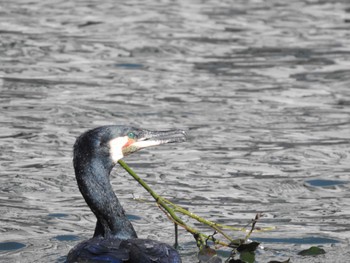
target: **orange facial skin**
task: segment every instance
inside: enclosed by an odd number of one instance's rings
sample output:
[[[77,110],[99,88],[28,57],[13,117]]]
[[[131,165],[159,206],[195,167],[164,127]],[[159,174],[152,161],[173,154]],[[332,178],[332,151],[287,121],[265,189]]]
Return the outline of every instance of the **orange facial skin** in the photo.
[[[129,137],[127,142],[123,147],[123,149],[128,147],[134,143],[135,143],[135,140],[130,138]]]
[[[134,148],[133,145],[136,141],[136,140],[129,138],[128,139],[128,140],[124,146],[122,147],[122,151],[124,155],[125,156],[126,156],[138,150],[135,146]]]

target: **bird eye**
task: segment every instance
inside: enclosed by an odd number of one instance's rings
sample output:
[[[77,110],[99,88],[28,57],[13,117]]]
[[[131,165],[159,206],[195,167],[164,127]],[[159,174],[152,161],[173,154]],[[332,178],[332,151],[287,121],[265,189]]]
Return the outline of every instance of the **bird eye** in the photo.
[[[127,136],[131,139],[134,139],[136,135],[132,132],[129,132]]]

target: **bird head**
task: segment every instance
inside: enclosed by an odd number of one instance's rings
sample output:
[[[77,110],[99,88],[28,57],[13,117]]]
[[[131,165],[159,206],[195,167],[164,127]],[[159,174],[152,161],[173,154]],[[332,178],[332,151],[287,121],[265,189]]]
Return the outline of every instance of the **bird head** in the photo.
[[[181,142],[186,141],[186,133],[181,130],[157,131],[153,131],[126,126],[116,125],[110,125],[108,126],[102,126],[88,131],[82,134],[77,140],[74,146],[74,164],[79,158],[79,161],[85,160],[86,161],[93,159],[95,157],[102,157],[109,160],[114,164],[124,157],[144,148],[168,143]]]
[[[144,148],[150,147],[168,143],[181,142],[186,141],[186,136],[185,132],[181,130],[161,131],[152,131],[143,129],[133,128],[131,127],[126,129],[116,137],[112,137],[108,142],[110,151],[110,155],[113,161],[116,162],[123,157],[131,154]]]

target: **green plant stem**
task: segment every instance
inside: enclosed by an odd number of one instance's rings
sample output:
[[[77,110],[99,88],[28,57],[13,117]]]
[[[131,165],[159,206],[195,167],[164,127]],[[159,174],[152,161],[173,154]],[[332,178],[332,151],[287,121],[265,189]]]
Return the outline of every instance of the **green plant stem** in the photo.
[[[120,160],[118,162],[134,179],[146,189],[146,191],[150,193],[152,197],[156,200],[157,204],[161,207],[163,212],[165,212],[165,210],[169,218],[177,224],[184,228],[189,232],[193,234],[197,241],[199,237],[201,243],[204,242],[205,238],[207,238],[207,236],[201,233],[197,230],[185,224],[175,213],[175,211],[168,206],[162,197],[157,194],[139,177],[124,161]],[[225,243],[220,241],[221,245],[229,245]]]
[[[160,196],[156,193],[122,160],[119,160],[118,163],[154,198],[158,205],[161,210],[166,214],[168,218],[176,224],[182,227],[192,234],[200,245],[198,246],[205,245],[205,240],[211,239],[215,244],[218,244],[224,246],[237,245],[241,244],[241,240],[236,240],[229,237],[222,229],[228,229],[236,231],[246,231],[246,228],[237,228],[216,223],[205,219],[179,206]],[[215,239],[211,236],[206,235],[200,232],[196,229],[191,227],[184,223],[182,219],[176,215],[176,211],[192,218],[203,224],[207,225],[224,236],[229,242],[229,244],[225,242]],[[246,239],[249,237],[253,230],[255,222],[247,236]]]

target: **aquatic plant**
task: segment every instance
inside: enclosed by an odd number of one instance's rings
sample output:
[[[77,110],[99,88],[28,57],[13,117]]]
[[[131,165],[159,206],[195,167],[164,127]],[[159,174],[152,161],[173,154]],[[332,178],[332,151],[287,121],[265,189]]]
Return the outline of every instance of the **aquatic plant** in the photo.
[[[123,160],[117,161],[156,201],[157,205],[164,213],[175,225],[175,247],[178,246],[177,241],[177,225],[183,228],[188,232],[192,234],[199,249],[198,258],[200,262],[217,263],[222,262],[218,256],[216,250],[221,247],[226,247],[230,248],[230,256],[224,261],[230,263],[239,262],[255,262],[255,256],[254,252],[260,244],[257,242],[247,242],[253,232],[274,230],[275,227],[256,228],[256,224],[263,214],[259,212],[245,227],[235,227],[217,223],[203,218],[176,204],[159,195],[130,168]],[[197,229],[185,223],[178,214],[181,214],[191,218],[211,228],[215,232],[210,235],[201,232]],[[246,232],[245,238],[233,238],[224,231],[226,230]],[[221,233],[222,239],[219,239],[214,236]],[[214,247],[215,248],[210,247],[209,240]],[[238,257],[241,259],[234,259]]]

